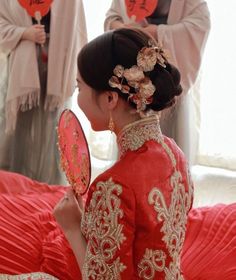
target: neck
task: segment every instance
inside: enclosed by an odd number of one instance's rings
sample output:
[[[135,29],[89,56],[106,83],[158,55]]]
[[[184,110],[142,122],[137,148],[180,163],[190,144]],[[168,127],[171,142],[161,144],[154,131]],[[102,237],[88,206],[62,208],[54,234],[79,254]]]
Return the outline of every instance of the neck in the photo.
[[[114,132],[117,136],[119,133],[125,126],[130,124],[138,120],[140,120],[140,118],[139,114],[135,113],[128,113],[130,114],[125,114],[123,117],[119,118],[117,118],[114,120],[115,124],[115,128]]]

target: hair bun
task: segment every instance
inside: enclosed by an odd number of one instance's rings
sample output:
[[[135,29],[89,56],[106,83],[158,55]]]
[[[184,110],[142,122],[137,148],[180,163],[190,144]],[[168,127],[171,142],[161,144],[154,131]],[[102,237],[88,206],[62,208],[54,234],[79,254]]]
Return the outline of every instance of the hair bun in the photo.
[[[148,108],[158,111],[162,110],[171,106],[175,103],[176,99],[176,96],[179,96],[182,92],[182,87],[180,83],[181,78],[180,73],[177,68],[173,65],[169,63],[167,63],[165,68],[157,66],[155,70],[151,75],[152,81],[156,88],[156,92],[155,92],[152,104],[149,105]]]

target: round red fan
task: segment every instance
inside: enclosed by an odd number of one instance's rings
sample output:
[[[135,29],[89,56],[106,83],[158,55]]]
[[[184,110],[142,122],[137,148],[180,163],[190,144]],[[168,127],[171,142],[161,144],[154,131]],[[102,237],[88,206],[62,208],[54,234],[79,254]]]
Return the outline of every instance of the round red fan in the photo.
[[[91,167],[89,150],[86,138],[81,125],[79,121],[75,115],[71,110],[65,109],[62,113],[59,120],[58,129],[58,144],[60,155],[61,165],[66,175],[67,179],[72,187],[74,191],[76,196],[85,194],[89,186],[91,177]]]
[[[147,17],[152,14],[157,6],[158,2],[158,0],[125,0],[126,8],[128,16],[133,19],[137,22],[139,22],[143,20]]]
[[[35,17],[35,13],[40,13],[41,17],[45,16],[49,11],[51,5],[53,1],[54,0],[18,0],[21,6],[25,8],[30,16],[33,17]]]

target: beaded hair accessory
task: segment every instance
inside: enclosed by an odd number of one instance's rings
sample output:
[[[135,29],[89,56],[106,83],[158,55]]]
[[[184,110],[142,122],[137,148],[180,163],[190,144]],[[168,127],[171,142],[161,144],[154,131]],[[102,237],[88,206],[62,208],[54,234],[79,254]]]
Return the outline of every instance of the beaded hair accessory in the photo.
[[[159,46],[150,46],[146,47],[143,47],[139,52],[137,56],[137,65],[134,65],[130,68],[126,69],[121,65],[116,66],[113,71],[114,75],[109,79],[109,85],[113,88],[117,88],[123,93],[129,95],[128,99],[135,103],[137,107],[137,112],[142,116],[146,109],[146,105],[151,104],[153,100],[153,95],[156,89],[151,80],[145,73],[150,72],[154,69],[155,65],[158,64],[164,68],[166,67],[167,57],[163,49]],[[126,81],[126,83],[123,82]]]

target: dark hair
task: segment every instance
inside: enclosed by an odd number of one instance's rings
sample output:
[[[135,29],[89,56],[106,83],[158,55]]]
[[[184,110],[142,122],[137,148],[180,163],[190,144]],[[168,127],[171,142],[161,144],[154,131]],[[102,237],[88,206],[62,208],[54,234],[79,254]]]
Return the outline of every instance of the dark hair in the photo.
[[[78,68],[81,76],[85,83],[98,92],[109,90],[116,91],[123,98],[128,99],[128,95],[123,93],[117,88],[111,88],[108,82],[113,75],[113,71],[116,65],[121,65],[125,68],[129,68],[137,64],[137,57],[138,53],[143,47],[147,46],[152,39],[145,33],[137,29],[129,29],[123,28],[107,32],[93,40],[83,47],[78,56]],[[151,109],[157,111],[159,111],[171,106],[175,103],[175,97],[181,94],[182,90],[180,83],[180,74],[176,67],[167,62],[165,68],[156,63],[154,70],[149,72],[145,72],[145,76],[149,76],[156,89],[154,94],[152,103],[146,106],[146,110]],[[130,101],[132,107],[137,106]]]

